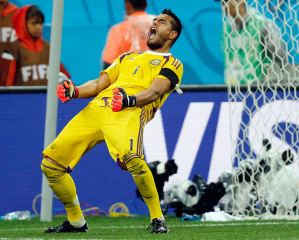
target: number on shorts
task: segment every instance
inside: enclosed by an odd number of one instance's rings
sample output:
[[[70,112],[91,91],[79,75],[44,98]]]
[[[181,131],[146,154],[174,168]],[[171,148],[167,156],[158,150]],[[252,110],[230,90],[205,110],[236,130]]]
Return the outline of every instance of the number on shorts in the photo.
[[[133,146],[133,139],[128,140],[131,142],[130,149],[132,152]]]

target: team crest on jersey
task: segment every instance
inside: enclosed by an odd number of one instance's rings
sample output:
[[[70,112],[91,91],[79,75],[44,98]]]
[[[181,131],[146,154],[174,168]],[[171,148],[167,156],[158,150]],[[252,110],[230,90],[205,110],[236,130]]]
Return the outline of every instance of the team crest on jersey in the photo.
[[[152,60],[148,63],[152,63],[151,64],[156,66],[160,65],[161,61],[156,59]]]

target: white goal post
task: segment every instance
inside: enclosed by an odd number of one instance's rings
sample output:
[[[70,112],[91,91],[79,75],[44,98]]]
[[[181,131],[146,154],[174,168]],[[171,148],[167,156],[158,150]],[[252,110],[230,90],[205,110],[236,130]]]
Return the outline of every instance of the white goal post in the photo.
[[[63,14],[64,4],[64,0],[53,0],[52,20],[51,29],[51,42],[49,65],[49,78],[47,88],[47,96],[46,119],[45,127],[44,148],[46,148],[56,137],[57,123],[57,119],[58,99],[56,95],[56,90],[57,80],[59,73],[60,58],[61,52],[62,30]],[[42,176],[42,189],[41,204],[40,221],[50,222],[52,219],[53,193],[52,189],[49,187],[48,182],[44,174]]]
[[[220,208],[234,215],[250,216],[254,218],[275,219],[296,219],[299,214],[299,177],[298,160],[299,138],[299,105],[298,101],[299,65],[299,0],[221,0],[223,15],[222,45],[225,64],[225,81],[228,86],[228,95],[230,106],[230,117],[232,123],[231,132],[238,132],[237,137],[233,133],[231,138],[232,154],[232,168],[223,173],[227,183],[227,192],[220,204]],[[242,111],[240,115],[240,104],[242,104]]]

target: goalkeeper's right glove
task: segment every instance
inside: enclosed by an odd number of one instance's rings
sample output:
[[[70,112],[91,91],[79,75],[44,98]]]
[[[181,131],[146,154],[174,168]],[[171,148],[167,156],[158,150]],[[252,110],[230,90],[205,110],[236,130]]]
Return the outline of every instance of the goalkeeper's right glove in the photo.
[[[57,95],[62,102],[64,103],[74,98],[77,98],[79,94],[78,88],[74,86],[73,82],[69,79],[65,79],[56,87],[56,91]]]

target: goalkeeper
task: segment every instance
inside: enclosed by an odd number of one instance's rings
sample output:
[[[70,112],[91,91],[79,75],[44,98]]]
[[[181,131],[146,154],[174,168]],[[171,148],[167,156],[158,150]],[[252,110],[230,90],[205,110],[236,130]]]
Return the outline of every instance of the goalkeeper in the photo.
[[[50,186],[58,198],[64,205],[69,219],[60,226],[47,229],[45,233],[76,232],[88,232],[88,228],[81,210],[74,182],[69,174],[80,160],[82,156],[99,143],[105,141],[111,156],[122,169],[130,172],[150,212],[152,233],[165,233],[169,232],[162,213],[158,195],[152,174],[144,159],[143,150],[143,132],[145,124],[154,118],[156,112],[163,104],[169,95],[174,89],[180,92],[179,86],[183,72],[183,65],[178,59],[173,57],[169,51],[180,35],[182,27],[181,22],[177,16],[170,9],[164,9],[161,14],[154,19],[148,33],[147,44],[150,50],[143,53],[125,53],[121,55],[105,70],[100,73],[100,77],[77,87],[68,79],[62,82],[57,88],[57,95],[64,103],[74,98],[88,98],[95,97],[88,105],[69,122],[57,137],[43,152],[44,158],[41,165],[42,170],[48,180]]]

